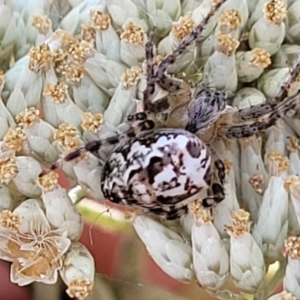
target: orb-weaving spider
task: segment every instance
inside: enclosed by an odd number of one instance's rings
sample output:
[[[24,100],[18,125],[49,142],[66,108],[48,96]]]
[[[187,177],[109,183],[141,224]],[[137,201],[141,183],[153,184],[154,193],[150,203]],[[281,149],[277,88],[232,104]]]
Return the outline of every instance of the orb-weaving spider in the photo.
[[[262,104],[239,110],[235,108],[226,109],[226,93],[201,84],[191,94],[191,87],[184,81],[166,74],[167,67],[175,62],[177,57],[183,53],[185,49],[194,43],[200,35],[208,21],[226,0],[218,2],[204,20],[187,35],[173,52],[166,56],[154,69],[154,53],[153,32],[146,44],[147,86],[144,92],[143,104],[144,108],[143,112],[128,116],[129,130],[119,135],[90,142],[66,156],[63,160],[68,161],[80,156],[86,151],[93,152],[106,145],[117,145],[104,166],[101,181],[101,188],[105,198],[113,202],[138,207],[170,219],[178,218],[186,213],[188,202],[199,197],[199,192],[204,189],[208,189],[208,195],[201,201],[205,207],[209,207],[223,200],[225,196],[223,187],[225,176],[225,168],[222,160],[218,158],[211,146],[211,142],[218,138],[245,138],[256,134],[274,125],[276,121],[300,103],[300,96],[287,97],[287,89],[300,73],[300,61],[292,70],[288,80],[275,97]],[[170,101],[170,97],[155,99],[157,88],[162,88],[181,101]],[[55,169],[59,166],[58,162],[50,168]],[[163,114],[164,117],[157,118],[158,114]]]

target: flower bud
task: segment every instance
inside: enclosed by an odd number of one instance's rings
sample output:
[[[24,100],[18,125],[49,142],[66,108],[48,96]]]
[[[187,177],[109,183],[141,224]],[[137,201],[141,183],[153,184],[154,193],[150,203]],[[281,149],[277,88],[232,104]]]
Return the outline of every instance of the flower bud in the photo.
[[[236,286],[245,292],[251,293],[255,293],[263,280],[265,275],[265,266],[262,251],[256,243],[252,235],[248,231],[248,227],[249,213],[241,209],[232,213],[232,218],[233,226],[226,226],[226,230],[230,236],[230,273]]]
[[[72,242],[68,250],[63,258],[62,268],[60,270],[60,275],[67,287],[66,293],[72,298],[76,298],[82,300],[92,294],[94,285],[95,267],[94,259],[86,247],[81,244],[76,242]]]
[[[190,210],[194,216],[194,220],[191,233],[193,256],[193,263],[196,276],[199,283],[203,288],[214,292],[218,290],[226,283],[229,272],[229,256],[224,244],[223,243],[219,234],[212,222],[212,218],[209,210],[203,208],[199,202],[195,201],[189,205]]]
[[[193,281],[194,275],[192,268],[192,248],[188,241],[184,240],[180,235],[157,221],[143,215],[138,215],[133,218],[133,225],[138,235],[145,245],[149,253],[158,266],[167,274],[174,279],[185,282]]]
[[[49,222],[53,228],[62,229],[71,240],[77,240],[81,235],[83,228],[83,223],[82,218],[76,207],[74,205],[68,195],[66,190],[60,187],[57,182],[58,180],[58,176],[55,172],[50,172],[38,178],[37,182],[42,190],[42,197],[45,208],[46,215]]]

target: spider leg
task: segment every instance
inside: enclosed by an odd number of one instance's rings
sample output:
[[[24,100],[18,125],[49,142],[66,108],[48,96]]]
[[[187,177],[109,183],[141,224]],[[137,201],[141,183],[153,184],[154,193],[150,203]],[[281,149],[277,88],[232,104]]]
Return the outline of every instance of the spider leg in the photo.
[[[204,28],[217,11],[222,5],[222,4],[226,2],[226,0],[220,0],[218,3],[213,6],[211,10],[208,14],[199,25],[196,26],[181,42],[176,49],[174,49],[172,53],[166,56],[160,63],[154,74],[158,81],[160,81],[163,77],[166,70],[168,66],[174,63],[177,57],[183,53],[187,47],[189,47],[200,35],[203,32]]]
[[[282,86],[276,96],[271,99],[270,99],[265,103],[253,106],[248,108],[242,109],[235,113],[233,117],[235,122],[238,122],[245,121],[257,118],[272,112],[273,111],[274,111],[280,102],[287,97],[289,87],[296,79],[300,73],[300,60],[299,60],[292,69],[290,73],[290,75],[286,81]]]
[[[192,30],[181,42],[178,47],[174,49],[172,53],[166,56],[160,63],[156,69],[154,69],[154,51],[153,38],[154,32],[150,32],[149,38],[145,46],[147,71],[147,87],[144,92],[144,110],[154,114],[162,112],[182,103],[185,99],[190,100],[190,86],[185,82],[177,78],[168,77],[165,73],[168,66],[174,63],[177,57],[181,55],[185,50],[188,47],[199,37],[206,25],[220,7],[226,0],[221,0],[216,4],[215,4],[211,10],[201,23]],[[158,87],[166,91],[172,97],[163,97],[157,101],[153,99],[157,93],[157,87]]]
[[[279,118],[286,116],[292,110],[297,108],[300,104],[300,95],[295,95],[295,96],[287,98],[275,106],[274,107],[271,112],[267,113],[264,115],[253,119],[246,122],[236,123],[238,122],[226,122],[226,115],[223,115],[224,123],[220,122],[218,130],[218,136],[222,137],[231,138],[245,138],[259,133],[265,130],[274,125]]]
[[[211,207],[225,199],[225,193],[223,185],[224,185],[225,175],[225,166],[222,160],[220,159],[216,159],[213,164],[212,169],[211,179],[210,186],[208,190],[208,196],[203,199],[202,200],[202,205],[205,207]]]
[[[117,144],[122,140],[134,137],[137,134],[142,131],[149,130],[153,129],[155,125],[153,121],[145,119],[147,120],[142,120],[138,122],[133,126],[130,127],[126,132],[110,137],[93,141],[88,142],[83,146],[71,152],[64,157],[60,159],[50,166],[49,170],[55,170],[59,169],[64,162],[71,161],[79,157],[88,152],[93,152],[97,151],[103,147]],[[45,171],[40,174],[41,177],[48,171]]]
[[[265,103],[253,106],[249,108],[241,109],[236,111],[223,114],[217,122],[218,124],[217,134],[219,137],[234,138],[244,138],[252,136],[265,130],[274,125],[275,125],[276,121],[282,117],[287,116],[290,111],[300,106],[300,96],[299,94],[289,97],[287,97],[288,88],[296,79],[300,72],[300,62],[299,60],[292,70],[288,80],[284,83],[276,96]]]

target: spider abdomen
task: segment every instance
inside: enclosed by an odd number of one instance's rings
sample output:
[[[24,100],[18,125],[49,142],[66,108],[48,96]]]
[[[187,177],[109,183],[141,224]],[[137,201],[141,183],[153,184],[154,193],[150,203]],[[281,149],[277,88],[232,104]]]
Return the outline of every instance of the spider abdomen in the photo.
[[[152,131],[143,132],[135,137],[125,140],[117,146],[105,164],[102,175],[101,188],[103,193],[106,198],[113,202],[128,205],[134,205],[145,208],[158,214],[165,215],[169,218],[176,217],[182,212],[182,215],[186,210],[186,203],[183,205],[184,200],[197,193],[202,189],[206,188],[210,185],[211,177],[211,157],[209,151],[199,138],[190,132],[180,129],[160,129]]]

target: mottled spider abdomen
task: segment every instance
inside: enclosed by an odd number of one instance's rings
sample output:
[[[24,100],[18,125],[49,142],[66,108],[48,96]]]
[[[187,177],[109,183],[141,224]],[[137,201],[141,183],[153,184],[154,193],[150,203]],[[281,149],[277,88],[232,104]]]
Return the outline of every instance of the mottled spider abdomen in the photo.
[[[211,157],[208,150],[198,137],[187,131],[180,129],[159,129],[153,131],[143,132],[135,137],[126,140],[122,142],[116,147],[108,160],[105,164],[102,175],[101,188],[104,196],[112,202],[139,206],[161,215],[165,216],[169,219],[175,218],[185,213],[187,209],[185,200],[210,185],[211,177]]]

